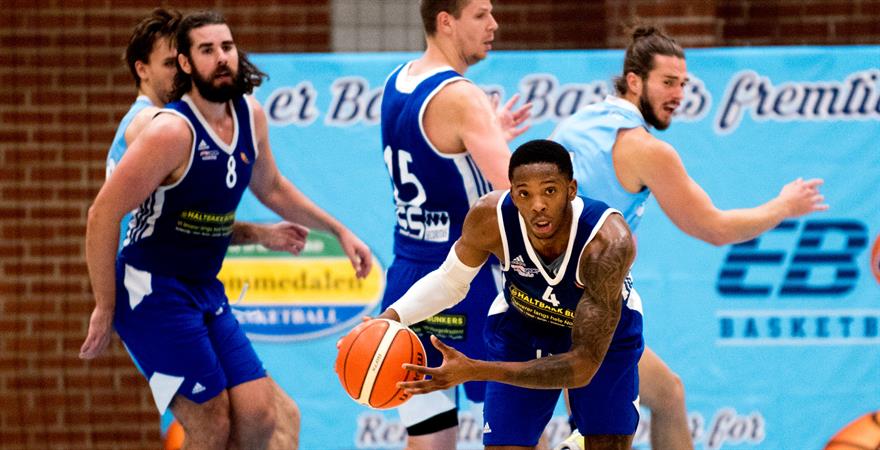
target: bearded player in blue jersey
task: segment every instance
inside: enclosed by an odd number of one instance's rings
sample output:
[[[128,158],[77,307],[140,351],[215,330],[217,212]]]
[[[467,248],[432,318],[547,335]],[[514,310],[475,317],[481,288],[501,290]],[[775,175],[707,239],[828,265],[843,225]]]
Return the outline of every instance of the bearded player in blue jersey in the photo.
[[[138,97],[120,122],[107,156],[106,173],[108,179],[130,145],[159,111],[170,99],[177,70],[177,49],[173,44],[178,25],[182,17],[178,11],[156,8],[151,14],[140,20],[133,30],[123,57],[131,73],[138,91]],[[286,222],[266,225],[235,220],[232,229],[232,245],[259,244],[271,250],[298,254],[304,247],[308,229],[297,224]],[[289,449],[295,446],[298,438],[300,412],[296,404],[277,383],[271,381],[276,392],[275,398],[278,420],[268,448],[274,450]],[[120,251],[132,216],[128,212],[122,220],[119,244]],[[168,416],[168,421],[172,420],[169,410],[162,417]]]
[[[503,294],[490,308],[485,334],[488,349],[485,360],[470,358],[432,336],[432,344],[443,354],[443,363],[435,368],[404,364],[404,368],[426,375],[431,379],[398,384],[412,394],[427,394],[473,380],[488,380],[484,411],[483,442],[487,449],[534,448],[552,415],[562,389],[568,388],[575,422],[591,448],[629,450],[638,421],[638,362],[643,349],[641,303],[627,275],[634,256],[634,243],[622,214],[601,202],[578,196],[569,153],[555,141],[538,140],[525,143],[512,154],[508,175],[512,189],[487,194],[469,211],[460,236],[440,268],[424,277],[378,317],[413,324],[462,300],[483,264],[493,255],[500,261],[504,276]]]
[[[183,18],[176,33],[178,70],[172,97],[178,98],[149,123],[133,143],[102,188],[89,212],[86,240],[86,256],[96,304],[80,356],[90,360],[107,347],[113,326],[145,373],[160,412],[170,406],[185,430],[187,447],[218,449],[267,447],[276,423],[273,385],[251,345],[232,314],[222,285],[216,277],[231,239],[235,212],[245,188],[249,187],[260,201],[285,219],[334,233],[359,277],[365,277],[371,268],[371,252],[352,232],[314,204],[278,172],[269,144],[267,120],[260,105],[249,94],[265,77],[238,50],[223,16],[207,11]],[[137,207],[120,253],[116,258],[121,217]]]
[[[131,73],[138,91],[138,96],[119,124],[107,157],[106,172],[108,178],[127,150],[129,146],[164,105],[169,102],[177,69],[177,50],[173,44],[174,35],[182,16],[178,11],[157,8],[148,16],[139,21],[132,33],[124,55],[124,59]],[[297,254],[302,250],[308,230],[296,224],[282,222],[271,226],[246,222],[236,221],[233,226],[232,244],[247,244],[258,243],[271,250],[289,252]],[[121,224],[120,248],[132,215],[127,214]]]
[[[518,126],[529,117],[530,104],[513,111],[516,95],[496,114],[496,104],[477,86],[463,76],[468,67],[484,59],[490,50],[498,25],[492,15],[492,3],[488,0],[422,0],[420,7],[428,47],[422,57],[397,67],[386,80],[382,101],[381,124],[384,157],[393,185],[396,223],[394,234],[394,260],[388,270],[382,306],[387,307],[420,278],[438,267],[461,232],[461,227],[469,207],[494,188],[506,188],[509,184],[506,175],[510,152],[507,142],[526,130]],[[477,276],[469,295],[473,299],[412,326],[425,345],[429,364],[438,364],[443,357],[431,347],[428,337],[434,333],[470,356],[481,358],[485,351],[482,333],[488,308],[498,291],[498,265],[489,263]],[[457,390],[452,390],[412,399],[397,409],[408,434],[406,447],[410,450],[450,450],[456,447],[458,424]],[[469,383],[464,386],[465,393],[471,401],[482,402],[484,383]]]

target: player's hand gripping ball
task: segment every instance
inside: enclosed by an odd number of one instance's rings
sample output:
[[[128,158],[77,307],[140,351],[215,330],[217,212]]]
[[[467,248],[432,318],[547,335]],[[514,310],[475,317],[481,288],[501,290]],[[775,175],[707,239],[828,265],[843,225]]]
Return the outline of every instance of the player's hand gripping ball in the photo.
[[[397,382],[421,380],[422,375],[402,369],[402,364],[407,363],[418,365],[426,365],[425,350],[417,335],[407,327],[397,322],[384,319],[372,319],[358,325],[340,341],[338,355],[334,366],[344,390],[358,403],[377,409],[387,409],[397,407],[409,399],[411,395],[398,388]]]

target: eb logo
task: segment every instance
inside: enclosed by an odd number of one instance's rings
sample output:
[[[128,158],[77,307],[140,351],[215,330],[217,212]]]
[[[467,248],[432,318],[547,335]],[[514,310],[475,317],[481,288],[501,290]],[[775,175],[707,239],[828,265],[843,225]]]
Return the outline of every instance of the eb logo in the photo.
[[[867,229],[863,223],[852,220],[806,220],[801,227],[797,221],[785,221],[761,237],[732,246],[719,273],[716,286],[719,293],[725,296],[751,296],[766,297],[776,290],[779,296],[843,295],[854,287],[858,279],[857,257],[867,246]],[[776,240],[785,238],[797,240],[791,252],[775,248],[761,248],[761,240]],[[875,244],[872,265],[876,275],[880,270],[877,266],[877,244]]]

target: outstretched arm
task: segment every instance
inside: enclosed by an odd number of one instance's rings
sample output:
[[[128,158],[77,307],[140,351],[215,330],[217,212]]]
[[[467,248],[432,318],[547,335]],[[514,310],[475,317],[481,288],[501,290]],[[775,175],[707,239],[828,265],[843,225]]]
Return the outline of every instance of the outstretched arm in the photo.
[[[524,362],[490,362],[471,359],[434,338],[432,342],[445,357],[441,367],[433,368],[404,364],[405,369],[432,376],[428,379],[398,384],[412,394],[425,393],[450,387],[470,380],[485,380],[496,381],[529,388],[576,388],[588,384],[598,369],[607,351],[620,317],[622,285],[635,256],[634,244],[628,227],[620,214],[611,214],[582,255],[579,266],[581,279],[585,280],[584,292],[576,310],[572,332],[572,349],[568,352]]]
[[[715,245],[722,245],[749,240],[774,227],[787,218],[797,217],[814,212],[827,210],[828,205],[824,204],[824,198],[820,193],[821,179],[795,180],[783,187],[779,195],[765,203],[751,208],[723,210],[716,207],[706,192],[688,175],[678,154],[670,145],[650,136],[643,129],[633,129],[622,134],[615,148],[616,155],[638,176],[639,183],[650,188],[664,212],[685,233]]]
[[[363,278],[370,272],[372,261],[370,249],[345,226],[313,202],[278,171],[269,143],[267,119],[262,108],[253,98],[247,97],[254,110],[254,119],[259,155],[254,165],[254,172],[249,186],[257,198],[265,205],[288,221],[300,223],[308,227],[328,231],[335,235],[359,277]]]

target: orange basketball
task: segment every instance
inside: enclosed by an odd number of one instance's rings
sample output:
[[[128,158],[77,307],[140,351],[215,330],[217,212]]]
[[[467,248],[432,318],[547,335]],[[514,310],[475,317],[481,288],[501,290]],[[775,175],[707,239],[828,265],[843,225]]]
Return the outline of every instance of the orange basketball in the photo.
[[[403,369],[401,364],[408,363],[422,365],[426,364],[424,347],[414,332],[400,323],[384,319],[372,319],[358,325],[341,340],[335,366],[336,372],[345,391],[358,403],[377,409],[386,409],[396,407],[405,402],[411,395],[398,388],[396,384],[401,381],[412,381],[422,379],[421,375]]]
[[[874,450],[880,448],[880,411],[869,413],[864,415],[847,425],[834,435],[826,445],[825,450]]]
[[[174,420],[169,427],[166,433],[164,444],[164,450],[179,450],[182,448],[184,439],[184,431],[180,423],[176,420]]]

